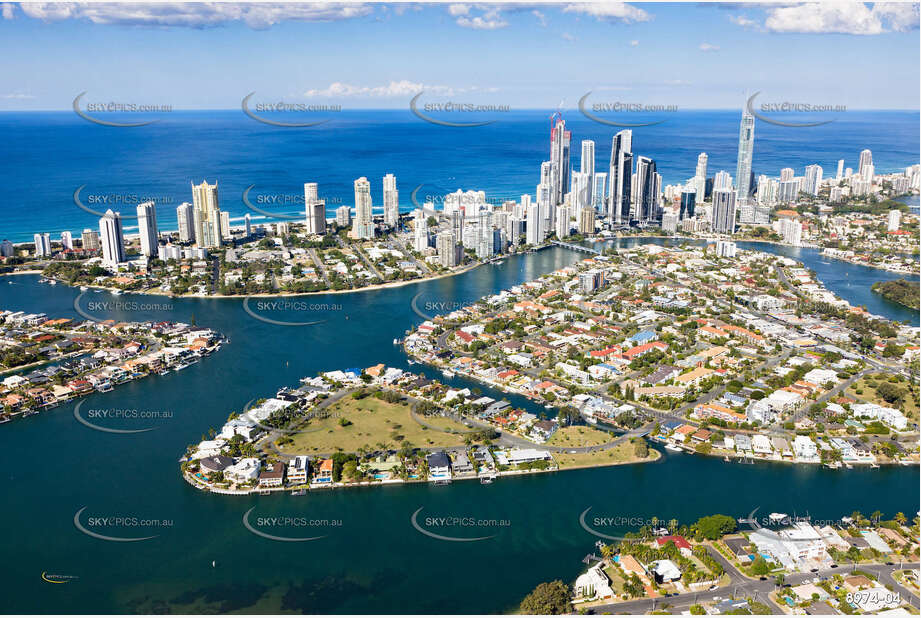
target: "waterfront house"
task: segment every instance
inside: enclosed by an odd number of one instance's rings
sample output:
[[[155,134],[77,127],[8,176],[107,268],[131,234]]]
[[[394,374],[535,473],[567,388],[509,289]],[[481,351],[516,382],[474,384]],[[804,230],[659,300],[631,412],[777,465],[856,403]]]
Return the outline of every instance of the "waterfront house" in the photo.
[[[309,461],[307,456],[298,455],[289,461],[287,471],[287,480],[290,485],[297,485],[306,484],[308,479],[309,465]]]
[[[227,467],[224,471],[225,477],[238,483],[245,483],[255,481],[258,477],[261,465],[260,459],[251,457],[241,459],[236,463]]]
[[[682,535],[668,535],[666,536],[658,537],[655,542],[660,546],[664,546],[669,542],[673,543],[682,555],[688,558],[692,557],[692,549],[690,544]]]
[[[558,426],[555,421],[545,420],[534,422],[530,434],[531,438],[540,443],[546,442],[555,432]]]
[[[283,485],[286,467],[284,463],[280,462],[276,462],[260,470],[259,475],[258,474],[259,484],[262,487],[278,487]]]
[[[610,580],[603,570],[603,562],[599,562],[585,573],[579,576],[576,581],[574,587],[574,599],[583,602],[610,598],[614,596]]]
[[[320,463],[316,476],[314,478],[315,483],[333,483],[333,459],[323,459]]]
[[[450,480],[451,476],[451,463],[449,458],[444,451],[437,451],[427,455],[426,460],[429,470],[429,480]]]
[[[216,456],[206,457],[200,460],[199,463],[201,471],[205,474],[220,472],[222,472],[234,463],[233,458],[222,455],[214,455]]]
[[[451,461],[451,467],[454,473],[459,475],[470,474],[474,473],[474,468],[465,452],[462,451],[452,452]]]
[[[678,566],[671,560],[666,559],[653,562],[649,571],[653,576],[657,583],[663,583],[680,580],[681,576],[681,572]]]

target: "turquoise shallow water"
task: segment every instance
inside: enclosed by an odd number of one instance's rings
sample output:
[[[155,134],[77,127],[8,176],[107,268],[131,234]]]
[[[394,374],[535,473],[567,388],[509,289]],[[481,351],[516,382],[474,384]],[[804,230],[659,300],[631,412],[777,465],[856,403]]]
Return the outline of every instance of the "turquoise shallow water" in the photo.
[[[87,399],[84,408],[134,408],[172,411],[172,418],[149,423],[156,430],[131,436],[104,434],[79,425],[65,407],[0,427],[0,467],[3,471],[0,550],[5,612],[76,613],[178,610],[423,613],[501,612],[510,609],[538,582],[558,578],[573,580],[595,539],[578,525],[579,514],[591,506],[592,516],[690,521],[715,511],[745,517],[755,509],[837,518],[854,510],[915,513],[918,509],[918,468],[836,470],[779,464],[731,465],[718,460],[668,452],[657,463],[502,479],[489,486],[462,481],[445,488],[425,485],[319,492],[304,496],[229,497],[198,492],[180,478],[177,461],[187,445],[251,400],[320,371],[378,363],[408,367],[392,339],[423,319],[411,311],[411,301],[467,302],[585,257],[562,249],[550,249],[442,280],[379,291],[310,297],[311,302],[341,304],[342,310],[315,313],[324,325],[287,329],[251,319],[238,299],[171,299],[172,309],[164,313],[106,315],[124,319],[164,318],[197,322],[223,331],[232,341],[223,350],[181,372],[148,378]],[[35,277],[0,278],[0,306],[70,316],[79,290],[38,284]],[[241,518],[252,507],[251,519],[272,516],[341,521],[341,525],[263,528],[279,534],[326,537],[310,542],[276,542],[248,533]],[[159,535],[151,540],[127,543],[104,542],[78,532],[73,517],[83,507],[82,526],[98,516],[166,520],[168,525],[95,526],[91,529],[121,536]],[[423,527],[428,517],[463,517],[508,521],[508,526],[426,526],[433,532],[461,537],[495,536],[478,542],[444,542],[423,535],[409,521],[419,508]],[[51,584],[42,581],[41,572],[76,577],[68,584]],[[607,533],[624,532],[626,525],[598,529]],[[107,293],[89,292],[90,297],[111,298]]]

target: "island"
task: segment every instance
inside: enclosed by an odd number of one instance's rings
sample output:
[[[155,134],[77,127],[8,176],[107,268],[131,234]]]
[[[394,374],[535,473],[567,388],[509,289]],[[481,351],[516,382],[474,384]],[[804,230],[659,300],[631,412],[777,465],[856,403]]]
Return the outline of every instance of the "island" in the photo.
[[[918,282],[914,282],[903,279],[877,282],[873,284],[871,289],[888,300],[916,310],[921,309],[921,287]]]

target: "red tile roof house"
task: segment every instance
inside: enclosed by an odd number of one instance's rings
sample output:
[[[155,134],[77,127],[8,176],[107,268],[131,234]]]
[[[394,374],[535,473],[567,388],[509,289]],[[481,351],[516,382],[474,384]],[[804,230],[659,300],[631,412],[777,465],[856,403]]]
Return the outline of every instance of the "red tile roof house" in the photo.
[[[655,539],[658,545],[663,546],[669,542],[673,542],[683,556],[690,557],[692,554],[692,548],[689,542],[681,535],[669,535]]]
[[[659,341],[655,341],[640,345],[630,349],[623,353],[623,356],[631,360],[643,355],[655,349],[659,349],[665,352],[668,348],[667,344]]]
[[[468,344],[474,341],[476,337],[464,331],[459,330],[454,332],[455,337]]]

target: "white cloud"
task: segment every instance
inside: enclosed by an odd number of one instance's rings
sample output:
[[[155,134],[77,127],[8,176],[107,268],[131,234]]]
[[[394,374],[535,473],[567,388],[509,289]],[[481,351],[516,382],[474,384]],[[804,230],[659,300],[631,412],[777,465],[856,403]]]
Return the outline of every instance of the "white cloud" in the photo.
[[[372,12],[372,7],[363,4],[321,3],[288,4],[284,3],[141,3],[79,3],[26,3],[19,6],[27,16],[46,21],[58,21],[70,19],[85,19],[97,24],[143,26],[203,28],[215,27],[238,21],[242,22],[254,29],[264,29],[285,21],[301,21],[320,22],[341,20],[365,16]]]
[[[817,34],[830,33],[860,35],[875,35],[893,31],[903,32],[918,29],[919,25],[919,5],[915,3],[875,3],[872,8],[863,2],[850,0],[829,4],[813,2],[765,7],[766,17],[763,25],[757,21],[742,15],[730,15],[729,20],[740,26],[757,30],[784,33],[810,33]]]
[[[630,42],[630,46],[635,47],[639,46],[640,42],[637,40],[633,40],[631,41]]]
[[[498,8],[483,8],[477,7],[483,12],[479,15],[473,16],[468,5],[452,5],[449,9],[453,16],[457,16],[456,22],[459,26],[468,28],[484,30],[491,30],[503,28],[508,26],[508,22],[504,20]],[[455,13],[451,11],[456,7],[463,7],[464,13]]]
[[[889,23],[889,27],[895,31],[903,32],[918,29],[919,27],[919,3],[875,3],[873,7],[873,13],[883,20]]]
[[[730,15],[729,18],[730,21],[740,26],[745,27],[751,27],[760,29],[760,24],[756,21],[744,16],[740,15]]]
[[[541,12],[537,10],[533,10],[532,13],[536,18],[542,27],[546,27],[547,23],[545,15]]]
[[[571,41],[569,42],[575,41],[575,38],[571,33],[567,32],[563,32],[561,36],[564,40]]]
[[[455,17],[459,16],[468,15],[470,11],[470,6],[463,4],[453,4],[448,7],[448,11],[451,16]]]
[[[582,14],[601,20],[608,21],[618,21],[626,23],[641,22],[649,21],[652,17],[650,14],[643,10],[623,2],[601,2],[597,3],[577,3],[567,5],[562,11],[567,12]]]
[[[328,87],[321,89],[309,89],[302,95],[309,98],[316,97],[333,98],[356,97],[368,97],[389,98],[413,96],[423,91],[434,94],[449,96],[470,92],[495,92],[497,88],[463,87],[453,87],[441,85],[425,84],[408,80],[391,81],[387,84],[376,86],[361,86],[338,82],[331,83]]]
[[[699,49],[706,52],[713,51],[717,51],[721,48],[717,45],[712,44],[704,42],[699,45]]]
[[[3,19],[8,20],[14,19],[14,9],[15,5],[12,3],[2,3],[0,6],[0,13]]]
[[[0,94],[0,99],[9,100],[25,100],[34,99],[35,96],[28,94],[18,93]]]
[[[882,34],[883,29],[880,19],[862,2],[850,1],[846,2],[825,4],[811,3],[769,9],[765,25],[768,31],[802,33],[840,33],[862,35]]]

